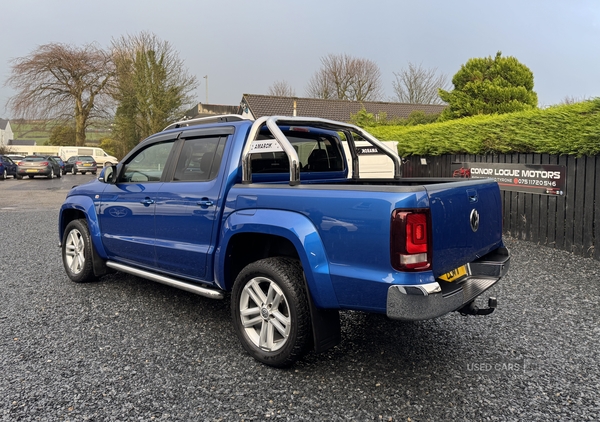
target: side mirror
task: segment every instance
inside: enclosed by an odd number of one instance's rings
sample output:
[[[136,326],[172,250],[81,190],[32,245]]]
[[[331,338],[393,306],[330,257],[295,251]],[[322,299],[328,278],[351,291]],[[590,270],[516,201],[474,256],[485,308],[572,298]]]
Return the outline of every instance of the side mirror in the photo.
[[[116,171],[116,167],[117,166],[113,165],[111,166],[105,167],[101,172],[98,178],[99,181],[104,183],[108,183],[110,184],[114,183],[113,179],[117,173]]]

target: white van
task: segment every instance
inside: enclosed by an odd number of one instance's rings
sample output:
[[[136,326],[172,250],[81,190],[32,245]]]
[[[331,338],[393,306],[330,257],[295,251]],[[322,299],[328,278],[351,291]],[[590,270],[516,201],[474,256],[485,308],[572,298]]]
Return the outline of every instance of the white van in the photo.
[[[60,147],[58,153],[59,156],[65,161],[74,156],[83,155],[92,156],[97,163],[99,167],[109,166],[115,164],[118,162],[117,158],[106,153],[103,149],[95,147],[81,147],[70,146],[66,147]]]

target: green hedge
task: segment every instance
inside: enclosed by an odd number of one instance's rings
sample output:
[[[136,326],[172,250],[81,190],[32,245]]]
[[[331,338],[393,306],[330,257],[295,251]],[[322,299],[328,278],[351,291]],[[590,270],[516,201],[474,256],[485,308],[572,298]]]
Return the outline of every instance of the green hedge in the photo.
[[[577,155],[600,155],[600,98],[592,100],[568,105],[555,106],[548,108],[498,115],[482,115],[426,125],[412,126],[384,126],[368,127],[365,129],[381,140],[398,141],[398,151],[401,156],[418,155],[514,153],[539,153]]]

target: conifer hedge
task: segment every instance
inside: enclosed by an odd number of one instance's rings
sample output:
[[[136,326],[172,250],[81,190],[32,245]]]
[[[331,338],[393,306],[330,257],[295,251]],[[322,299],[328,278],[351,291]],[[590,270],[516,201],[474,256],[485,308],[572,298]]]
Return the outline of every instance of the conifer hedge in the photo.
[[[600,97],[596,99],[572,104],[498,115],[481,115],[425,125],[411,126],[373,126],[365,129],[382,141],[398,141],[398,151],[401,156],[420,155],[518,153],[544,153],[560,155],[592,156],[600,154]]]

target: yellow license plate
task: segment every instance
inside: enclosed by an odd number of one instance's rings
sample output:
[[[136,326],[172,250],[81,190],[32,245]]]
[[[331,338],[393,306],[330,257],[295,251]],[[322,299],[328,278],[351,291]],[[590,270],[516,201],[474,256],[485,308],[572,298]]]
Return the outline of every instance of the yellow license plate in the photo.
[[[31,173],[36,173],[39,171],[36,169],[27,169],[26,172]]]
[[[448,282],[452,282],[459,279],[467,274],[466,266],[464,265],[460,267],[447,273],[439,277],[441,279]]]
[[[84,166],[91,166],[91,164],[89,163],[84,163]]]

